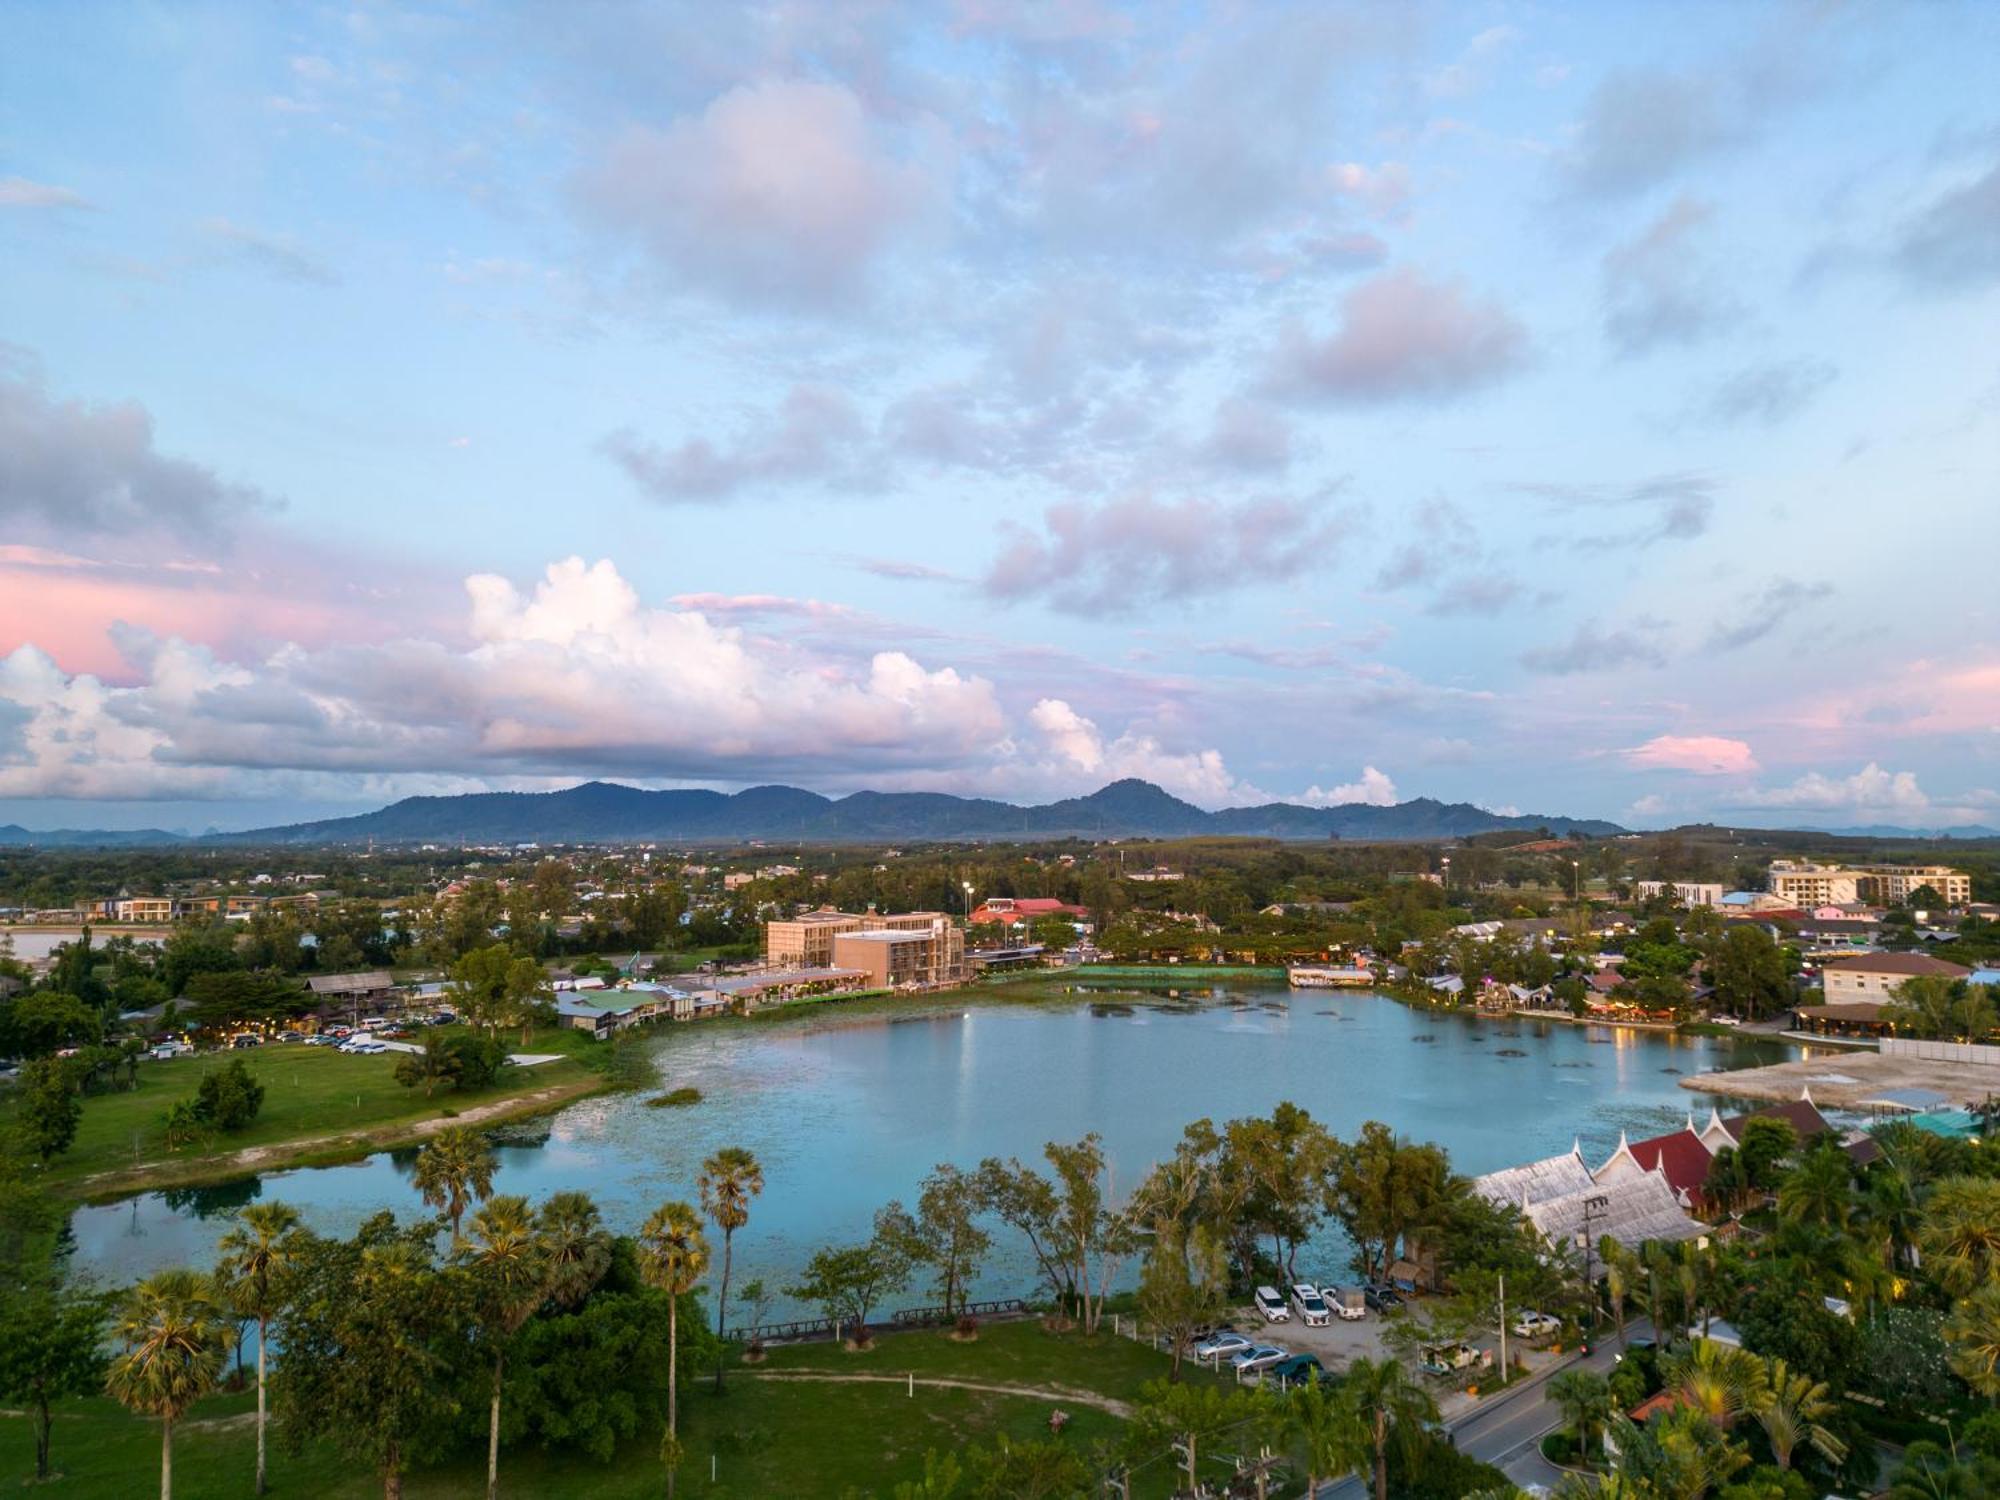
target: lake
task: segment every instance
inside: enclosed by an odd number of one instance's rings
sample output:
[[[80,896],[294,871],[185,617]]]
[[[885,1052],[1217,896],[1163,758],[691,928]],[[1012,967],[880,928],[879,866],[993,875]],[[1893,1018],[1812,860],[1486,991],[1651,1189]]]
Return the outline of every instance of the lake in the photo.
[[[767,1184],[737,1242],[737,1271],[783,1284],[819,1245],[865,1238],[875,1210],[894,1196],[909,1202],[932,1164],[1013,1155],[1039,1164],[1042,1143],[1101,1133],[1121,1192],[1171,1149],[1187,1121],[1259,1115],[1290,1099],[1345,1137],[1370,1118],[1448,1147],[1457,1169],[1472,1174],[1565,1150],[1577,1136],[1594,1163],[1628,1130],[1635,1139],[1670,1128],[1710,1101],[1678,1087],[1678,1075],[1796,1055],[1784,1046],[1532,1021],[1425,1013],[1367,993],[1300,991],[1264,984],[1175,991],[1096,987],[1029,1003],[971,999],[673,1027],[644,1041],[664,1089],[692,1084],[705,1098],[690,1109],[651,1109],[634,1093],[587,1099],[536,1125],[527,1143],[502,1145],[496,1190],[537,1198],[571,1187],[590,1191],[615,1229],[632,1230],[663,1199],[695,1200],[699,1162],[721,1145],[745,1145],[763,1164]],[[383,1206],[411,1216],[425,1212],[409,1181],[413,1153],[398,1151],[345,1167],[300,1169],[220,1188],[149,1194],[76,1211],[71,1224],[77,1267],[117,1284],[170,1264],[206,1265],[234,1210],[261,1197],[291,1202],[318,1231],[344,1235]],[[977,1295],[1008,1296],[1028,1289],[1029,1269],[1010,1232],[995,1228],[996,1250]],[[1304,1261],[1329,1279],[1346,1274],[1346,1247],[1331,1230]]]

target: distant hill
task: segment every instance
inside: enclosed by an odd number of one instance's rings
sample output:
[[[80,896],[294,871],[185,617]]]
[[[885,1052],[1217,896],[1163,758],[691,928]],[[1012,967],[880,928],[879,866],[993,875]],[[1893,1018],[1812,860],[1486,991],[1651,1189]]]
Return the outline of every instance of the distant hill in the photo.
[[[15,824],[0,825],[0,847],[71,848],[124,848],[169,845],[191,842],[187,835],[159,829],[125,830],[88,830],[80,829],[30,830]]]
[[[208,841],[244,844],[305,844],[362,842],[458,844],[653,841],[724,843],[755,839],[869,843],[1064,837],[1177,837],[1229,835],[1293,839],[1429,840],[1511,829],[1608,836],[1624,831],[1608,821],[1537,815],[1501,816],[1465,803],[1446,804],[1425,798],[1388,807],[1357,805],[1317,808],[1278,803],[1209,813],[1141,780],[1126,778],[1087,795],[1035,807],[936,793],[858,792],[836,800],[788,786],[755,787],[732,795],[700,790],[651,791],[597,781],[550,793],[486,793],[405,799],[377,811],[351,817],[214,835]]]

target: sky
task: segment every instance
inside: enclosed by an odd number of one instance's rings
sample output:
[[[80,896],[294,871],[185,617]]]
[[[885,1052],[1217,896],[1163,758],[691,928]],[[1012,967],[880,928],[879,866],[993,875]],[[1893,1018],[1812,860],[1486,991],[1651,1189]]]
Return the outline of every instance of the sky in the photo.
[[[1112,0],[633,4],[0,4],[0,819],[35,827],[243,827],[357,810],[404,795],[618,780],[634,784],[948,790],[1033,802],[1140,775],[1202,806],[1437,798],[1657,827],[1690,821],[1937,828],[2000,823],[2000,93],[2000,6],[1978,3],[1119,4]]]

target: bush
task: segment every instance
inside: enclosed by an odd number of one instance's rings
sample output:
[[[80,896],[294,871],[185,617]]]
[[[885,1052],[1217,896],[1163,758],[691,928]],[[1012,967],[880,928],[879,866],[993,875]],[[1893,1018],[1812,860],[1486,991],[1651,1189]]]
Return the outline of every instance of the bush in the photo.
[[[455,1088],[464,1091],[477,1091],[491,1086],[508,1058],[507,1048],[497,1038],[468,1032],[450,1038],[446,1044],[452,1060],[452,1073]]]
[[[683,1087],[651,1096],[645,1102],[648,1108],[673,1108],[688,1107],[700,1102],[703,1097],[699,1089],[689,1086]]]
[[[193,1118],[202,1125],[225,1132],[239,1131],[252,1123],[261,1109],[265,1094],[264,1086],[255,1079],[241,1058],[234,1058],[225,1067],[209,1072],[201,1081],[192,1104]]]

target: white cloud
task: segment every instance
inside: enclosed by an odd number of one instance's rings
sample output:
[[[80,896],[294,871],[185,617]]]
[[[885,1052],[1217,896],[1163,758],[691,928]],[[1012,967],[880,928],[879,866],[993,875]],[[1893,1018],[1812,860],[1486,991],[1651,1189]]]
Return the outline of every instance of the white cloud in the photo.
[[[1733,800],[1740,806],[1920,815],[1931,811],[1933,801],[1920,787],[1915,773],[1907,771],[1888,772],[1872,761],[1854,774],[1840,779],[1815,772],[1807,773],[1786,787],[1750,791]]]
[[[1230,774],[1219,751],[1211,749],[1180,752],[1168,750],[1152,735],[1130,729],[1107,743],[1097,725],[1061,699],[1042,699],[1030,710],[1029,719],[1038,736],[1040,751],[1049,758],[1055,775],[1067,773],[1078,786],[1087,778],[1090,786],[1131,776],[1151,782],[1174,795],[1207,808],[1269,801],[1268,794]]]
[[[1661,735],[1620,753],[1627,763],[1637,768],[1678,770],[1700,775],[1738,775],[1757,771],[1758,765],[1750,745],[1739,739],[1710,735],[1681,736]]]
[[[16,176],[0,177],[0,208],[42,209],[87,208],[92,206],[87,199],[73,190]]]
[[[1358,780],[1324,789],[1315,784],[1307,790],[1299,800],[1309,806],[1333,806],[1355,804],[1378,806],[1392,806],[1400,800],[1396,786],[1390,777],[1372,765],[1364,767]]]

